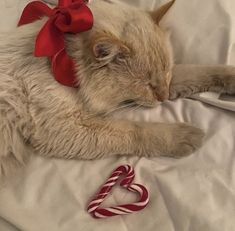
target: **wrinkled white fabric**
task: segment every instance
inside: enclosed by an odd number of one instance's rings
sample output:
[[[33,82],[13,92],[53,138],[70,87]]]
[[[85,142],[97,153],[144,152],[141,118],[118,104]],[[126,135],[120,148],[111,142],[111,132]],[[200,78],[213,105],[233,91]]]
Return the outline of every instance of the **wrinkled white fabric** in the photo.
[[[204,129],[207,135],[203,147],[192,156],[179,160],[159,158],[140,158],[134,157],[110,158],[94,161],[68,161],[33,157],[28,166],[17,177],[13,182],[9,182],[5,187],[0,189],[0,231],[7,231],[94,231],[153,231],[157,230],[166,231],[231,231],[235,229],[235,113],[214,107],[195,100],[181,99],[174,102],[167,102],[155,109],[136,113],[128,113],[127,117],[144,121],[189,122]],[[189,0],[177,0],[176,4],[168,14],[163,23],[172,30],[172,37],[177,63],[190,63],[213,64],[222,63],[235,64],[234,36],[235,8],[235,0],[209,0],[205,1]],[[136,175],[135,182],[144,184],[149,190],[151,195],[149,206],[144,210],[135,214],[103,220],[94,220],[86,211],[87,203],[91,197],[110,174],[119,164],[130,164],[135,167]],[[27,0],[0,0],[0,17],[7,17],[8,20],[0,20],[1,31],[6,30],[16,24],[16,19]],[[117,188],[108,199],[107,204],[115,204],[136,200],[133,195]],[[142,7],[151,8],[156,7],[161,1],[147,0],[125,0],[133,4],[138,4]]]

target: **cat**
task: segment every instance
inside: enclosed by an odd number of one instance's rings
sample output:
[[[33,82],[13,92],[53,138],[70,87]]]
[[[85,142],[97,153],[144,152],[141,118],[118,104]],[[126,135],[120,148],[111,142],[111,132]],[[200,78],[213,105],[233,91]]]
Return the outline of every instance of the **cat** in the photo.
[[[137,122],[114,118],[113,114],[117,111],[127,107],[140,107],[151,108],[156,106],[158,102],[179,97],[188,97],[195,93],[205,91],[221,91],[231,94],[235,94],[235,68],[227,66],[214,66],[173,65],[173,54],[167,32],[159,26],[159,22],[170,8],[174,1],[169,2],[152,13],[127,6],[112,0],[94,1],[89,5],[94,15],[95,21],[92,30],[76,35],[66,34],[66,45],[68,53],[76,62],[78,66],[77,75],[81,81],[78,89],[63,86],[57,82],[51,74],[50,63],[47,58],[37,58],[33,55],[36,36],[44,24],[45,19],[20,27],[10,33],[0,35],[0,176],[8,175],[13,169],[26,163],[31,153],[35,152],[42,156],[69,159],[73,158],[89,160],[117,155],[133,155],[149,157],[166,156],[177,158],[189,155],[202,145],[204,133],[201,129],[182,123],[173,124]]]

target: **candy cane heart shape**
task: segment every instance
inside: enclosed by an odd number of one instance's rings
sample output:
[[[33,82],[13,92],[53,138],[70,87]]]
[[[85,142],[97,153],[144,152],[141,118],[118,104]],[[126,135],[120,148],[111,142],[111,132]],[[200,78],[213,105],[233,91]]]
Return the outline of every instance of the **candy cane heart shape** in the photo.
[[[128,165],[122,165],[115,170],[106,182],[101,188],[99,192],[95,195],[94,199],[89,203],[87,210],[94,218],[105,218],[120,215],[124,215],[133,213],[144,209],[147,205],[149,201],[149,194],[147,190],[143,185],[139,184],[132,183],[135,177],[135,173],[132,167]],[[119,206],[103,208],[100,207],[102,203],[111,191],[113,187],[121,177],[124,177],[120,183],[120,187],[121,186],[132,192],[139,194],[140,198],[139,201],[133,203],[120,205]]]

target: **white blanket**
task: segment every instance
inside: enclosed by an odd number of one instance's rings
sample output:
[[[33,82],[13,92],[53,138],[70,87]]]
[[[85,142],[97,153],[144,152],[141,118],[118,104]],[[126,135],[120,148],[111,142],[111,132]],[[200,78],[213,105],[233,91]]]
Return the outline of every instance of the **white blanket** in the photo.
[[[0,231],[94,231],[156,231],[231,231],[235,229],[235,113],[204,104],[196,100],[183,99],[173,102],[166,102],[157,108],[147,112],[143,111],[127,114],[129,118],[148,121],[183,122],[189,122],[204,129],[207,135],[204,146],[192,156],[179,160],[159,158],[110,158],[94,161],[68,161],[33,157],[29,165],[16,178],[5,187],[0,189]],[[177,63],[191,63],[214,64],[220,63],[235,64],[235,29],[235,0],[222,1],[218,0],[199,1],[195,0],[177,0],[176,4],[169,13],[164,22],[172,31],[172,36]],[[136,176],[136,182],[144,184],[149,189],[151,198],[148,207],[139,213],[102,220],[94,220],[86,211],[87,202],[114,169],[121,164],[128,164],[135,166]],[[16,23],[16,19],[27,0],[0,0],[0,16],[8,19],[0,21],[1,30],[7,30]],[[133,196],[117,188],[109,198],[107,204],[113,204],[124,202],[133,201]],[[161,1],[147,0],[130,0],[127,2],[138,4],[143,7],[149,8],[158,6]]]

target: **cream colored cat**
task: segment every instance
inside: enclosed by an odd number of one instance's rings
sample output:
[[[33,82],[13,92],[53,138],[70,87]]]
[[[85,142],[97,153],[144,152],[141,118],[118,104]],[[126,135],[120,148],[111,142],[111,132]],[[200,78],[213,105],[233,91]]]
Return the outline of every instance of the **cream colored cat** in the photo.
[[[24,164],[32,150],[42,156],[62,158],[93,159],[117,155],[160,156],[182,157],[190,154],[202,144],[203,132],[199,129],[192,126],[180,123],[172,124],[135,122],[115,119],[111,115],[123,107],[134,107],[140,105],[144,107],[154,107],[158,101],[168,99],[170,91],[170,98],[189,96],[193,93],[210,90],[222,91],[235,94],[235,67],[219,67],[173,66],[170,44],[166,33],[159,27],[158,23],[173,3],[168,3],[158,10],[150,13],[110,1],[94,1],[90,6],[95,17],[95,24],[93,30],[77,35],[68,35],[66,44],[69,53],[76,61],[78,65],[78,75],[81,81],[79,89],[65,87],[56,82],[51,74],[49,61],[45,58],[37,58],[33,56],[35,38],[45,21],[45,19],[19,28],[13,32],[0,36],[0,175],[6,175],[12,168]],[[172,70],[173,68],[173,78],[171,82]]]

